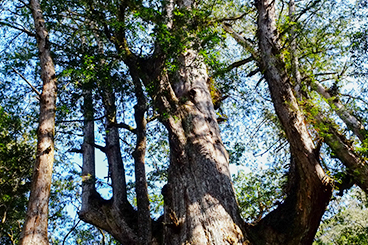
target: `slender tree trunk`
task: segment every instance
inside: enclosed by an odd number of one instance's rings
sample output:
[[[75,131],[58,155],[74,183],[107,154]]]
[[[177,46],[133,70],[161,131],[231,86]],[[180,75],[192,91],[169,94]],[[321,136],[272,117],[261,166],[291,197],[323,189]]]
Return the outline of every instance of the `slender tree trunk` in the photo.
[[[39,51],[39,55],[41,67],[41,76],[43,83],[43,89],[40,98],[40,112],[39,125],[37,133],[38,140],[36,158],[33,174],[30,197],[25,222],[21,236],[20,243],[29,245],[33,244],[38,245],[49,244],[47,232],[48,220],[48,204],[49,200],[52,176],[52,170],[54,158],[54,135],[55,119],[56,97],[56,79],[54,65],[50,53],[48,35],[40,5],[37,0],[31,0],[30,4],[35,25],[37,42]]]
[[[133,155],[135,162],[135,186],[137,202],[138,220],[138,229],[140,240],[140,244],[145,245],[151,244],[152,240],[152,227],[150,213],[150,205],[148,193],[145,166],[146,137],[146,126],[147,122],[145,117],[145,113],[147,109],[147,103],[140,80],[135,75],[133,79],[134,80],[136,99],[137,97],[137,103],[134,108],[135,108],[135,119],[137,127],[137,134],[136,147]]]

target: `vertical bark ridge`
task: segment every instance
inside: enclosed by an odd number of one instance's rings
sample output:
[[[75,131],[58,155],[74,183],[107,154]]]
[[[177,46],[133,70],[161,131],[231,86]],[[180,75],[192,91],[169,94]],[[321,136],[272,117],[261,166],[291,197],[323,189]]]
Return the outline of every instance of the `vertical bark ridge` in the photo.
[[[180,57],[181,65],[177,75],[172,83],[176,95],[182,103],[178,111],[164,122],[169,132],[170,147],[171,151],[168,183],[163,191],[165,203],[165,243],[170,244],[246,244],[247,240],[243,232],[244,224],[240,217],[228,166],[228,155],[222,143],[210,94],[207,85],[208,78],[205,66],[195,51],[189,50]]]
[[[43,82],[43,86],[42,93],[40,97],[40,108],[39,125],[37,133],[38,141],[37,146],[36,161],[34,167],[29,202],[24,225],[20,240],[20,244],[32,244],[43,245],[49,244],[47,232],[48,218],[48,206],[52,177],[52,172],[54,157],[54,133],[55,121],[56,99],[56,78],[54,65],[50,54],[48,34],[39,1],[35,0],[31,0],[30,3],[32,14],[34,21],[41,68],[41,78]]]
[[[270,0],[257,0],[256,5],[258,12],[258,26],[259,44],[261,52],[261,67],[268,83],[271,95],[275,108],[277,114],[285,131],[290,144],[290,149],[292,158],[291,163],[292,168],[290,173],[289,184],[291,187],[286,200],[274,211],[269,214],[256,225],[250,229],[253,241],[258,244],[311,244],[318,227],[321,218],[329,201],[332,191],[332,187],[331,182],[328,177],[324,172],[319,162],[319,152],[316,152],[311,136],[309,134],[305,124],[303,115],[299,108],[290,83],[290,79],[286,71],[285,66],[281,52],[281,48],[278,42],[278,33],[276,27],[274,1]]]

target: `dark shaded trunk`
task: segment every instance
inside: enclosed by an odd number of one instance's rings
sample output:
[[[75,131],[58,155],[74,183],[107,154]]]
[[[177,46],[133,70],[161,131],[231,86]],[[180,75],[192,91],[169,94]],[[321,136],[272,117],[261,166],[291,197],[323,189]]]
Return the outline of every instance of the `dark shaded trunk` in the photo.
[[[151,244],[152,240],[152,227],[150,213],[150,206],[147,185],[145,166],[146,137],[146,126],[147,122],[145,117],[145,113],[147,109],[147,103],[142,87],[140,80],[135,77],[134,76],[135,92],[137,99],[137,103],[134,108],[135,108],[135,119],[137,127],[136,132],[137,138],[135,152],[134,150],[133,155],[135,162],[135,185],[137,202],[138,220],[138,229],[140,240],[140,244],[145,245]]]
[[[56,99],[56,79],[54,65],[50,54],[48,34],[40,5],[37,0],[31,0],[30,5],[35,25],[37,43],[38,47],[41,69],[41,78],[43,82],[43,86],[42,93],[40,97],[40,105],[39,126],[37,132],[38,141],[37,146],[36,161],[34,166],[31,189],[26,218],[20,240],[20,244],[32,244],[43,245],[49,244],[47,232],[48,220],[48,206],[52,177],[52,171],[54,159],[54,135],[55,121]]]

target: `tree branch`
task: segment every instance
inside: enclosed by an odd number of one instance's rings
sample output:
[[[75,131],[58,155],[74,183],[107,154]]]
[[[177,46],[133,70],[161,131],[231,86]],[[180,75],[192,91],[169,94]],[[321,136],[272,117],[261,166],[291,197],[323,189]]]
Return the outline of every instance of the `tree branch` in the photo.
[[[20,31],[28,35],[29,36],[35,37],[36,36],[35,33],[32,32],[24,28],[21,28],[6,22],[0,21],[0,25],[2,25],[7,26]]]
[[[314,90],[319,94],[326,99],[327,102],[330,106],[339,116],[344,122],[350,130],[352,130],[362,143],[364,144],[365,141],[367,137],[367,132],[361,122],[349,112],[336,96],[331,96],[330,92],[324,88],[324,86],[317,81],[314,81],[310,80],[309,82],[313,90]]]
[[[124,123],[118,123],[116,124],[111,124],[111,126],[118,128],[122,128],[127,130],[135,134],[137,133],[137,129],[132,127],[132,126],[129,125]]]
[[[38,96],[37,99],[40,100],[41,93],[29,82],[26,78],[13,67],[12,66],[12,70],[20,76],[32,89]]]
[[[239,61],[237,61],[231,64],[227,67],[223,69],[216,71],[213,76],[217,76],[217,75],[225,73],[230,71],[235,68],[239,67],[248,63],[254,60],[253,56],[251,56],[247,58]]]
[[[259,56],[258,51],[257,51],[253,48],[255,45],[245,38],[238,33],[234,31],[231,25],[227,23],[223,23],[223,28],[225,31],[226,32],[233,36],[233,37],[239,44],[243,46],[245,50],[249,52],[252,56],[255,61],[256,59],[256,62],[259,62]]]

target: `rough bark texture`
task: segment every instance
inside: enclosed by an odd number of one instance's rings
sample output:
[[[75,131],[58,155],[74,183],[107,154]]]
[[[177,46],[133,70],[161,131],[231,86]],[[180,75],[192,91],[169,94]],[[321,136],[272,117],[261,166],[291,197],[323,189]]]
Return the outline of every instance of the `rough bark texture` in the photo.
[[[56,97],[56,79],[54,65],[50,53],[48,35],[39,2],[36,0],[31,0],[30,4],[35,25],[36,33],[36,38],[38,46],[41,69],[41,78],[43,82],[43,89],[40,98],[40,106],[39,127],[37,133],[38,140],[35,166],[34,167],[32,181],[30,197],[24,225],[20,240],[20,244],[25,244],[29,245],[33,244],[38,245],[49,244],[47,232],[48,218],[48,203],[49,199],[52,175],[52,170],[54,158],[54,135],[55,119]]]
[[[164,244],[246,244],[247,240],[242,231],[244,226],[240,216],[230,176],[228,165],[228,155],[222,143],[210,94],[208,89],[206,68],[195,51],[188,51],[180,57],[181,67],[173,82],[175,94],[179,101],[177,109],[164,123],[169,132],[170,150],[171,148],[168,182],[163,191],[165,204],[164,231]]]
[[[329,179],[325,174],[319,163],[319,153],[315,151],[315,147],[304,122],[304,118],[298,106],[297,101],[293,93],[289,77],[286,71],[282,55],[280,52],[281,48],[278,42],[278,33],[276,27],[274,1],[270,0],[259,0],[255,2],[258,10],[258,25],[259,45],[261,52],[261,66],[269,86],[276,112],[285,131],[290,145],[291,157],[291,167],[289,177],[289,191],[288,196],[284,202],[274,211],[269,214],[257,224],[249,229],[252,242],[256,244],[311,244],[320,222],[321,218],[330,199],[332,187]]]

